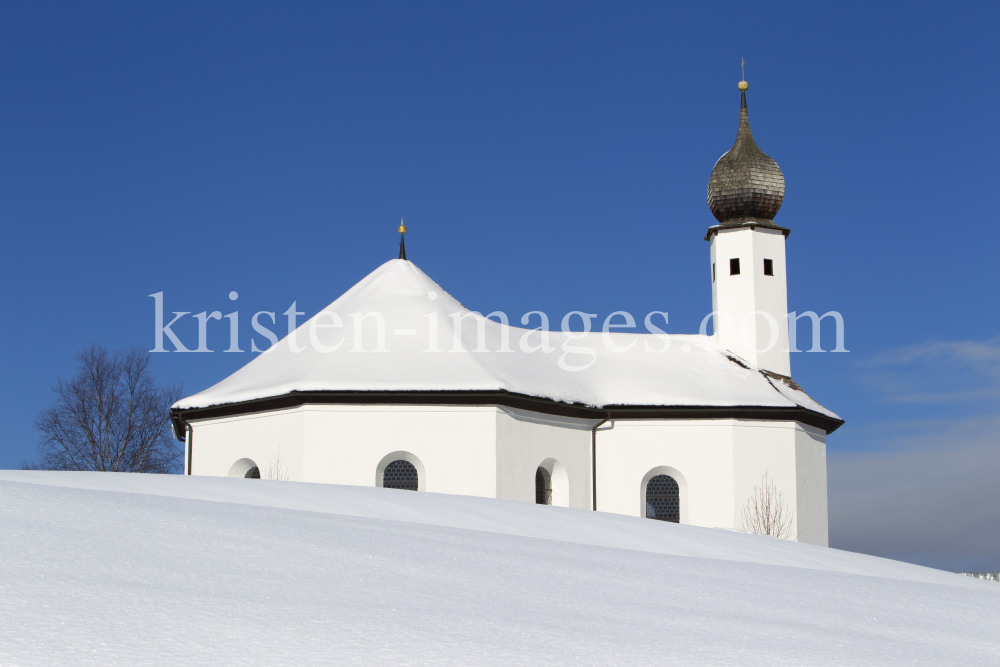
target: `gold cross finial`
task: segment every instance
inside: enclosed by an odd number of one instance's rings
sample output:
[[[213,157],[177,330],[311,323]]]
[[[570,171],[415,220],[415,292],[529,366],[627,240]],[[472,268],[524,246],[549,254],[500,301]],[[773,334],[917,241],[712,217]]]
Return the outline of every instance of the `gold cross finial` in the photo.
[[[403,219],[401,216],[401,221],[398,230],[401,234],[405,233],[407,231],[405,226],[403,223]]]
[[[745,92],[748,88],[748,84],[745,79],[745,61],[741,56],[741,73],[743,77],[739,83],[738,87],[741,92]]]

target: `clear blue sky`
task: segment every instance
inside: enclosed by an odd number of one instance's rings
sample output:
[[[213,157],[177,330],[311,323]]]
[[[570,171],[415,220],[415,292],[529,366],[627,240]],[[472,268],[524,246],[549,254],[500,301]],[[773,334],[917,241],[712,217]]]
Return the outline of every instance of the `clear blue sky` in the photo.
[[[0,213],[3,225],[0,467],[15,467],[34,456],[34,415],[52,400],[51,384],[74,371],[74,354],[94,340],[110,347],[153,344],[153,292],[164,291],[168,311],[241,311],[244,350],[249,347],[249,316],[260,310],[283,312],[293,301],[310,316],[397,252],[399,216],[406,216],[408,257],[469,308],[512,314],[543,309],[555,320],[572,309],[593,312],[669,310],[671,331],[693,333],[711,305],[705,189],[713,164],[732,144],[738,123],[740,58],[746,58],[751,126],[759,145],[782,166],[787,198],[775,221],[793,230],[788,243],[789,309],[843,312],[850,354],[793,354],[794,379],[849,422],[829,439],[832,544],[954,569],[1000,568],[1000,495],[993,482],[1000,467],[1000,339],[996,274],[1000,237],[993,200],[998,189],[998,5],[986,4],[462,3],[6,3],[0,7]],[[155,373],[193,393],[220,380],[251,359],[249,354],[156,354]],[[219,326],[209,346],[222,351],[229,335]],[[176,330],[194,347],[195,324]]]

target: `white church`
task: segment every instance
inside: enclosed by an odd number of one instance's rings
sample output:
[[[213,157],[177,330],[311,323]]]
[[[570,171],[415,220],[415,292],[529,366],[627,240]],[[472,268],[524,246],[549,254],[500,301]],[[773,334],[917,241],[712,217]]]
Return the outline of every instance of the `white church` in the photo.
[[[383,264],[307,322],[225,380],[172,406],[174,434],[185,443],[185,474],[258,478],[268,475],[295,481],[353,485],[477,496],[609,512],[702,526],[743,529],[742,509],[766,474],[783,496],[797,540],[828,545],[826,438],[844,422],[812,399],[791,379],[787,316],[785,243],[790,231],[773,222],[784,197],[784,177],[776,162],[758,148],[749,130],[745,82],[739,82],[743,101],[735,146],[717,161],[708,183],[708,203],[718,223],[708,228],[715,334],[697,335],[542,331],[509,326],[504,315],[470,312],[409,260],[401,241],[400,258]]]

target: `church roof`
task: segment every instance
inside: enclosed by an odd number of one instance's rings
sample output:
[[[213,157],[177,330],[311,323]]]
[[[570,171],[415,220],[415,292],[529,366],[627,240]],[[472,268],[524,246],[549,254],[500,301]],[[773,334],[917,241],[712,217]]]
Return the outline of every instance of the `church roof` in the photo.
[[[767,408],[802,408],[839,427],[840,418],[814,401],[789,380],[762,372],[732,357],[709,336],[670,334],[668,347],[662,336],[632,333],[548,333],[551,350],[524,351],[521,338],[530,349],[540,346],[542,332],[508,326],[469,311],[411,262],[399,259],[386,262],[292,333],[220,383],[174,404],[174,411],[186,411],[310,392],[504,392],[559,403],[601,408],[616,406],[755,406]],[[378,318],[384,320],[384,351],[378,351]],[[485,351],[478,351],[480,328],[484,329]],[[456,318],[464,316],[457,337],[461,344],[456,347]],[[379,313],[362,320],[358,331],[355,322],[369,313]]]
[[[764,153],[757,145],[750,130],[746,100],[746,93],[742,91],[739,128],[733,147],[720,157],[713,169],[708,185],[707,199],[710,209],[722,228],[734,227],[749,224],[785,230],[774,223],[773,219],[782,205],[785,187],[784,177],[776,161]]]

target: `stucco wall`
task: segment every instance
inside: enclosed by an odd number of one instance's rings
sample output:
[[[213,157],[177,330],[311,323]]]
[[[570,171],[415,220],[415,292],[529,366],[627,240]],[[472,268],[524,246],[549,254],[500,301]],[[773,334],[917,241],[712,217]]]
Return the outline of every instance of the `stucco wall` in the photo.
[[[716,269],[716,276],[713,285],[713,311],[717,312],[714,329],[716,337],[721,345],[754,365],[790,377],[787,314],[787,288],[785,254],[785,239],[780,231],[761,228],[721,230],[711,238],[710,258]],[[740,275],[730,276],[729,259],[740,258]],[[764,276],[764,259],[772,259],[774,276]],[[770,314],[774,319],[774,326],[762,315],[753,315],[757,311]],[[746,321],[745,337],[741,329],[745,318],[752,318]],[[774,330],[775,343],[768,349]]]
[[[376,470],[381,460],[388,454],[399,451],[409,452],[419,459],[425,472],[425,491],[491,497],[495,497],[496,475],[495,440],[495,407],[431,406],[309,406],[306,448],[310,473],[303,481],[372,486],[376,485]]]
[[[303,413],[299,410],[286,410],[229,417],[218,419],[192,421],[193,431],[193,448],[190,473],[196,475],[227,476],[235,462],[247,457],[257,464],[263,477],[268,466],[279,453],[288,469],[291,479],[302,479]]]
[[[418,458],[425,472],[421,487],[426,491],[493,497],[496,489],[496,407],[308,405],[288,410],[194,422],[194,441],[193,474],[225,476],[236,460],[245,457],[254,458],[263,472],[280,450],[291,480],[367,486],[375,486],[377,466],[386,455],[398,451],[408,452]]]
[[[671,468],[680,487],[681,522],[712,527],[733,527],[733,428],[730,420],[659,420],[625,421],[619,420],[598,429],[597,442],[597,510],[636,516],[645,516],[645,491],[642,480],[656,468]]]
[[[565,418],[500,407],[497,411],[497,478],[497,498],[535,503],[535,475],[538,467],[544,463],[551,473],[553,461],[564,469],[569,494],[564,498],[554,474],[553,504],[591,510],[591,429],[597,421]]]
[[[821,430],[794,422],[743,422],[734,437],[734,454],[736,489],[735,526],[744,529],[741,509],[757,487],[762,487],[765,472],[781,494],[787,513],[792,518],[791,532],[793,539],[823,546],[828,546],[828,527],[826,473],[826,434]]]
[[[827,464],[826,459],[826,432],[812,427],[797,424],[796,437],[797,503],[796,510],[799,520],[799,540],[823,546],[829,546],[828,527]]]
[[[746,530],[741,512],[745,504],[755,492],[755,487],[763,488],[765,473],[781,494],[786,508],[784,513],[792,519],[791,533],[794,537],[798,532],[796,458],[796,424],[792,422],[739,422],[734,429],[733,449],[735,496],[736,502],[733,509],[733,527]]]
[[[535,502],[535,471],[542,464],[553,474],[553,503],[583,509],[592,509],[591,429],[596,422],[498,407],[309,405],[286,410],[194,422],[193,474],[226,476],[241,459],[252,459],[264,475],[279,453],[289,480],[376,487],[378,467],[402,451],[420,470],[420,490]],[[597,429],[597,510],[636,516],[645,516],[645,482],[655,474],[671,474],[680,485],[681,523],[712,527],[744,529],[741,510],[766,472],[781,493],[793,520],[792,531],[800,540],[823,545],[828,543],[825,434],[820,430],[793,422],[733,420],[616,420]]]
[[[822,431],[796,423],[738,420],[645,420],[641,421],[616,421],[611,428],[604,426],[598,429],[597,448],[597,505],[599,510],[637,516],[644,516],[644,484],[654,474],[672,474],[680,486],[681,522],[700,526],[745,529],[741,509],[762,481],[765,471],[783,497],[788,515],[792,518],[791,534],[802,541],[826,546],[828,542],[825,435]]]

